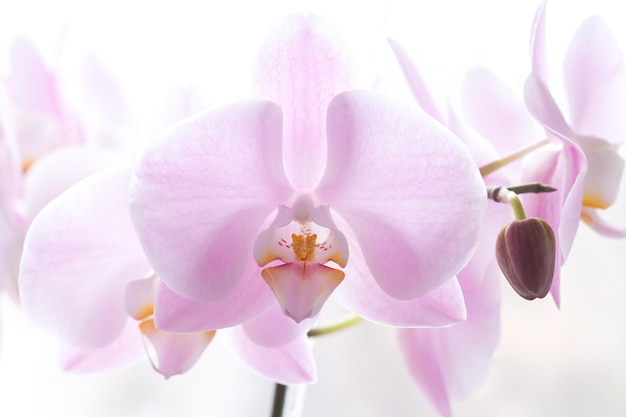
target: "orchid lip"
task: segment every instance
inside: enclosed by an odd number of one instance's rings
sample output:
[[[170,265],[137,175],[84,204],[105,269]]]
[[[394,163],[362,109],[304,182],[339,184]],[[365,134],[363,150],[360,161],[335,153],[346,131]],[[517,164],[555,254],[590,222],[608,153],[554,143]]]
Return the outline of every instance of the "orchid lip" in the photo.
[[[332,220],[328,206],[315,207],[311,196],[305,194],[297,198],[292,207],[279,206],[276,216],[270,227],[259,234],[254,245],[254,256],[258,265],[262,267],[273,264],[262,270],[261,275],[276,296],[285,314],[298,322],[318,314],[326,300],[343,279],[345,275],[342,271],[324,265],[331,261],[342,267],[346,267],[348,256],[348,249],[346,238],[337,228]],[[283,263],[276,265],[276,260]]]

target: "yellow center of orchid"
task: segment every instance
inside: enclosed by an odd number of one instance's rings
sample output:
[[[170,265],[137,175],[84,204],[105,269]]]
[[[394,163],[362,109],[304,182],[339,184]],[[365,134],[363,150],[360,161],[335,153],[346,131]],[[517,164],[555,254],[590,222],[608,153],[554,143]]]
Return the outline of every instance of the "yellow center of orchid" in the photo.
[[[292,249],[297,259],[304,261],[311,261],[316,248],[316,242],[317,236],[316,234],[308,235],[300,235],[292,234]]]

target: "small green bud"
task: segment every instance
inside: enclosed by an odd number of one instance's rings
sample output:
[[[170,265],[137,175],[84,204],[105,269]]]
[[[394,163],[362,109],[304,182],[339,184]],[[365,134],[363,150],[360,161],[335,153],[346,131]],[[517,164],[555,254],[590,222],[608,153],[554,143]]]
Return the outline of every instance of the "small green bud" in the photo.
[[[496,257],[501,270],[514,290],[522,297],[529,300],[545,297],[548,293],[552,283],[555,267],[556,245],[554,233],[548,223],[538,218],[528,218],[521,220],[515,220],[504,227],[498,235],[496,245]]]

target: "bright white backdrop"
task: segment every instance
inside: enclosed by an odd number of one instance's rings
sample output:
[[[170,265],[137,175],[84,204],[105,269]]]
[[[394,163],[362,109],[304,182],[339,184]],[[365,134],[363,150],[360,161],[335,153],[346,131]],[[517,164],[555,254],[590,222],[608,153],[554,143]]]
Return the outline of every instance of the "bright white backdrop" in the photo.
[[[325,12],[350,34],[362,35],[364,27],[373,41],[389,35],[402,43],[415,60],[432,90],[443,99],[447,96],[454,102],[463,73],[476,64],[490,67],[520,91],[529,67],[527,56],[530,25],[538,1],[443,0],[394,2],[343,2],[237,1],[228,6],[212,1],[123,2],[23,1],[18,3],[0,0],[0,68],[5,69],[6,47],[15,34],[29,35],[42,49],[46,57],[69,74],[76,72],[84,51],[95,51],[124,87],[135,117],[143,123],[150,119],[151,104],[176,83],[193,83],[210,105],[246,97],[249,66],[262,36],[281,16],[299,8]],[[626,414],[626,326],[626,279],[626,241],[602,239],[583,225],[563,273],[561,312],[557,311],[550,299],[526,303],[504,285],[502,342],[488,383],[467,401],[455,405],[456,416],[617,416]],[[268,416],[273,385],[247,371],[216,342],[192,371],[167,381],[152,371],[147,362],[116,372],[87,376],[67,375],[57,369],[56,341],[27,322],[6,297],[0,307],[0,416]],[[304,416],[436,416],[404,368],[393,330],[364,325],[316,342],[315,351],[319,369],[319,382],[307,389]],[[586,15],[597,14],[606,20],[626,50],[626,15],[618,1],[558,1],[548,3],[547,34],[553,74],[557,76],[567,42]],[[625,191],[612,215],[626,224]]]

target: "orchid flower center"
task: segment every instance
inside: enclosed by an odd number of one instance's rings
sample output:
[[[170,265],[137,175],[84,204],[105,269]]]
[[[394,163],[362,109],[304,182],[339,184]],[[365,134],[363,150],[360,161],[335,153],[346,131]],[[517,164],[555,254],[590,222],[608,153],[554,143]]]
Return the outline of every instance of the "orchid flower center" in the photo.
[[[254,255],[258,265],[264,267],[272,261],[273,265],[261,270],[262,277],[273,291],[285,314],[297,322],[317,315],[332,292],[341,282],[345,275],[343,271],[324,265],[331,261],[342,267],[346,267],[348,250],[345,237],[336,227],[330,216],[330,212],[327,206],[314,207],[311,197],[304,197],[297,200],[293,207],[280,206],[275,219],[269,228],[260,233],[254,245]],[[318,244],[318,236],[323,242]]]

